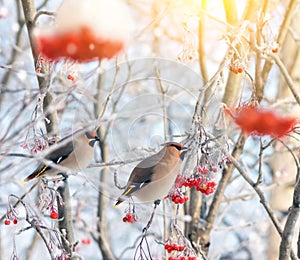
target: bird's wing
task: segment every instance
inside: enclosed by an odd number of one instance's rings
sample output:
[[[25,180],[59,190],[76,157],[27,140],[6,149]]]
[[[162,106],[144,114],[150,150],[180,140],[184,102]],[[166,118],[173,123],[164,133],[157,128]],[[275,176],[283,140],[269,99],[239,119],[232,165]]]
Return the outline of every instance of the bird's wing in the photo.
[[[129,197],[136,191],[147,185],[147,184],[151,182],[153,171],[154,165],[153,167],[145,168],[138,168],[139,165],[135,167],[130,176],[125,190],[121,196],[118,199],[114,206],[115,207],[122,203],[124,201],[124,197]]]
[[[71,139],[69,142],[62,146],[57,149],[54,150],[44,158],[48,160],[49,160],[55,163],[56,164],[58,164],[67,158],[74,149],[73,142]],[[40,176],[44,173],[48,171],[52,168],[51,166],[47,164],[41,163],[34,172],[27,177],[26,178],[24,181],[26,182],[32,179]],[[65,138],[58,142],[58,144],[63,141],[65,140]]]
[[[147,168],[143,168],[135,167],[131,174],[131,175],[128,181],[128,184],[123,194],[123,196],[129,196],[136,191],[147,185],[147,184],[151,182],[153,173],[153,170],[154,166]]]
[[[50,154],[46,156],[46,159],[50,160],[57,164],[58,164],[62,161],[67,158],[74,149],[74,147],[73,140],[68,141],[66,144],[62,146],[57,149],[53,150]],[[63,138],[61,142],[64,140]],[[60,143],[59,141],[58,144]]]
[[[130,196],[135,192],[144,187],[152,181],[153,171],[155,166],[157,165],[164,155],[165,151],[163,149],[162,151],[147,158],[140,162],[133,170],[129,178],[128,183],[125,190],[121,196],[118,199],[115,205],[115,207],[124,201],[124,197],[126,196],[126,197]]]
[[[153,172],[154,168],[159,162],[162,158],[164,154],[162,153],[157,153],[145,159],[138,164],[133,170],[129,178],[127,186],[123,194],[123,196],[129,196],[136,191],[140,189],[152,181]]]

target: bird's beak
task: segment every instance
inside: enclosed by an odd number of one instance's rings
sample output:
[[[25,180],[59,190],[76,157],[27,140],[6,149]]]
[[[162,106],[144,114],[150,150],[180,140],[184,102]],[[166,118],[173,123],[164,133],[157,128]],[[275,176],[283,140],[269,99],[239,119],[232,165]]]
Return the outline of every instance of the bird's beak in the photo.
[[[188,148],[183,146],[181,149],[181,151],[187,151],[188,149]]]
[[[95,138],[95,141],[99,141],[100,143],[100,139],[97,135]]]

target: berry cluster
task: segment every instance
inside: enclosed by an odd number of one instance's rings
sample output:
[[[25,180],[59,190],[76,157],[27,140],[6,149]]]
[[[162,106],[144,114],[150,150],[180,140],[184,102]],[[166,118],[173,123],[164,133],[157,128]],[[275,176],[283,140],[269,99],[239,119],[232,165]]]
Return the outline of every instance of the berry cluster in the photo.
[[[36,136],[34,138],[34,144],[33,148],[31,148],[30,152],[34,154],[39,153],[37,152],[42,151],[44,150],[48,147],[48,143],[46,139],[44,137],[40,138]]]
[[[195,256],[170,256],[169,255],[168,260],[197,260],[197,257]]]
[[[70,74],[68,74],[67,77],[68,80],[72,81],[72,83],[76,83],[77,79],[74,75]]]
[[[6,225],[10,225],[11,223],[11,222],[16,225],[17,223],[18,225],[18,214],[17,210],[10,205],[9,206],[7,210],[6,219],[5,217],[4,224]]]
[[[5,226],[6,225],[10,225],[11,224],[11,220],[8,218],[7,217],[4,221]],[[14,218],[12,221],[14,225],[15,223],[15,226],[18,222],[17,218]]]
[[[177,225],[173,222],[170,227],[170,236],[166,242],[165,243],[164,247],[166,251],[170,254],[172,254],[173,255],[169,256],[168,260],[197,260],[196,254],[190,243],[185,237],[183,233]]]
[[[183,251],[185,249],[185,245],[183,244],[172,243],[169,241],[167,242],[166,242],[164,247],[167,252],[170,253],[173,251]]]
[[[208,182],[203,182],[196,187],[196,190],[199,191],[204,194],[207,195],[214,193],[216,189],[216,184],[217,186],[216,182],[212,181],[206,181]]]
[[[175,191],[175,192],[171,194],[171,198],[174,203],[177,204],[182,204],[186,202],[187,200],[188,202],[189,197],[184,195],[178,190]]]
[[[36,67],[36,73],[41,73],[43,66],[45,67],[45,65],[48,65],[46,64],[53,61],[50,59],[45,58],[44,56],[40,56],[37,62]]]
[[[59,216],[57,211],[54,207],[50,207],[50,218],[53,219],[58,219]]]
[[[135,212],[131,213],[129,211],[124,218],[123,216],[123,222],[126,222],[133,223],[137,222],[138,219],[136,214]]]
[[[241,64],[233,64],[235,65],[230,65],[229,68],[229,70],[233,72],[235,74],[243,73],[244,70],[243,69]]]
[[[190,176],[178,175],[176,180],[176,184],[175,184],[177,188],[186,187],[190,188],[195,187],[197,191],[199,191],[204,194],[208,195],[214,192],[216,188],[216,182],[212,180],[211,179],[198,174],[194,174]]]
[[[89,238],[83,238],[82,240],[81,238],[81,243],[84,245],[90,245],[91,243],[91,239]]]
[[[243,68],[240,67],[238,68],[233,69],[233,73],[236,74],[242,73],[243,72]]]

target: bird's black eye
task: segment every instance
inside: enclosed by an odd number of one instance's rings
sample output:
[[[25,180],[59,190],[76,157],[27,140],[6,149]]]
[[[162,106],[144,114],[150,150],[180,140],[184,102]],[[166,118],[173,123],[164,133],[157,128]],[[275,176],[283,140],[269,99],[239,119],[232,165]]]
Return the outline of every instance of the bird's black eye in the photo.
[[[98,141],[99,139],[99,137],[93,133],[87,132],[85,134],[87,138],[91,140],[95,140]]]
[[[182,150],[182,146],[174,144],[169,145],[172,146],[176,148],[177,150],[181,151]]]

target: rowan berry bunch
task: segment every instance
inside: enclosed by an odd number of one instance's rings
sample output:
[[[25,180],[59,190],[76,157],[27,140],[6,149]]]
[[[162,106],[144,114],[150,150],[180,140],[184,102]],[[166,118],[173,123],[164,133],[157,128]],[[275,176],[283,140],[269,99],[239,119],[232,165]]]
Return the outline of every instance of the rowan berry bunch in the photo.
[[[67,79],[71,81],[73,82],[71,83],[76,83],[77,79],[77,77],[74,73],[70,73],[67,75]]]
[[[40,55],[38,59],[37,58],[36,67],[36,73],[47,72],[49,72],[49,70],[52,64],[52,60],[47,58],[44,56]]]
[[[127,209],[125,211],[125,216],[123,218],[123,222],[135,223],[139,220],[138,219],[137,215],[135,211],[135,206],[130,203],[129,204],[129,205]]]
[[[59,217],[56,204],[59,203],[63,206],[63,201],[59,194],[56,190],[55,188],[49,186],[48,182],[44,181],[42,181],[40,186],[39,205],[39,207],[42,212],[49,211],[49,217],[52,219],[58,219]],[[56,200],[58,197],[58,203],[57,200]]]
[[[5,226],[6,225],[10,225],[12,223],[16,225],[17,223],[18,225],[18,212],[13,207],[9,207],[7,211],[6,217],[4,221]]]
[[[173,251],[183,251],[185,249],[185,245],[183,244],[181,245],[176,243],[172,243],[169,241],[166,242],[164,247],[167,252],[170,253]]]
[[[197,48],[196,39],[195,35],[189,27],[190,27],[190,24],[188,20],[187,20],[182,23],[183,35],[183,47],[177,58],[179,62],[187,63],[195,60],[197,56]]]
[[[19,214],[12,201],[12,200],[16,198],[18,199],[19,198],[13,195],[9,195],[8,198],[8,203],[6,217],[4,220],[4,225],[10,225],[12,222],[14,225],[18,224],[18,216]]]
[[[229,68],[229,70],[233,72],[235,74],[239,74],[244,72],[244,70],[241,64],[240,66],[237,65],[230,65]]]
[[[234,121],[237,126],[241,129],[244,134],[249,135],[260,136],[269,135],[270,137],[278,139],[286,136],[293,132],[298,121],[296,117],[292,116],[283,116],[279,114],[275,110],[269,109],[256,105],[251,102],[246,102],[242,104],[237,108],[231,110],[227,109],[227,112]]]
[[[39,153],[37,152],[41,151],[45,150],[48,146],[48,142],[44,137],[40,138],[36,136],[35,136],[33,141],[34,141],[33,147],[31,148],[30,152],[34,154]]]
[[[136,214],[135,212],[131,213],[127,212],[129,213],[126,213],[125,217],[123,217],[123,222],[126,222],[133,223],[137,222],[138,219]]]
[[[23,142],[20,146],[24,149],[27,149],[30,153],[35,154],[46,149],[51,145],[56,143],[58,141],[54,138],[48,138],[46,135],[42,134],[37,134],[35,129],[33,129],[33,139],[29,138],[30,134],[28,130],[28,132],[25,139],[24,144]]]
[[[73,84],[77,83],[80,78],[80,66],[78,62],[75,62],[70,60],[66,60],[62,67],[60,72],[60,76]],[[67,85],[69,85],[68,83]]]
[[[56,208],[55,207],[51,207],[50,210],[50,218],[53,219],[58,219],[59,215]]]
[[[219,160],[219,162],[215,164],[209,162],[208,158],[204,158],[205,164],[198,163],[198,165],[196,168],[196,172],[189,176],[180,174],[176,178],[174,187],[170,193],[169,196],[175,204],[182,204],[189,200],[189,196],[184,195],[184,191],[188,188],[194,188],[198,191],[206,195],[212,194],[215,190],[217,185],[216,181],[214,179],[215,174],[218,172],[218,168],[222,168],[222,166],[225,162],[225,159]]]
[[[171,200],[176,204],[182,204],[186,202],[187,200],[188,202],[189,197],[183,194],[181,190],[180,189],[176,189],[171,193],[170,194]]]
[[[176,185],[178,188],[182,188],[183,186],[189,188],[195,187],[197,191],[199,191],[204,194],[207,195],[214,193],[215,189],[216,189],[217,183],[208,176],[208,177],[202,175],[198,173],[194,174],[190,175],[192,176],[179,175],[177,176]]]
[[[231,163],[230,159],[222,152],[220,150],[213,147],[209,147],[207,145],[201,147],[201,154],[197,162],[197,166],[194,168],[194,172],[191,175],[179,174],[176,179],[175,184],[175,189],[181,191],[182,193],[182,189],[193,188],[202,193],[206,195],[209,195],[215,192],[217,185],[215,178],[216,174],[225,166]],[[206,144],[208,143],[206,140]],[[188,200],[186,199],[184,202]]]
[[[169,239],[166,241],[164,247],[166,251],[170,254],[172,254],[173,255],[169,256],[168,260],[196,260],[197,258],[195,253],[193,249],[187,239],[186,239],[181,231],[178,226],[174,223],[172,223],[171,226]]]

